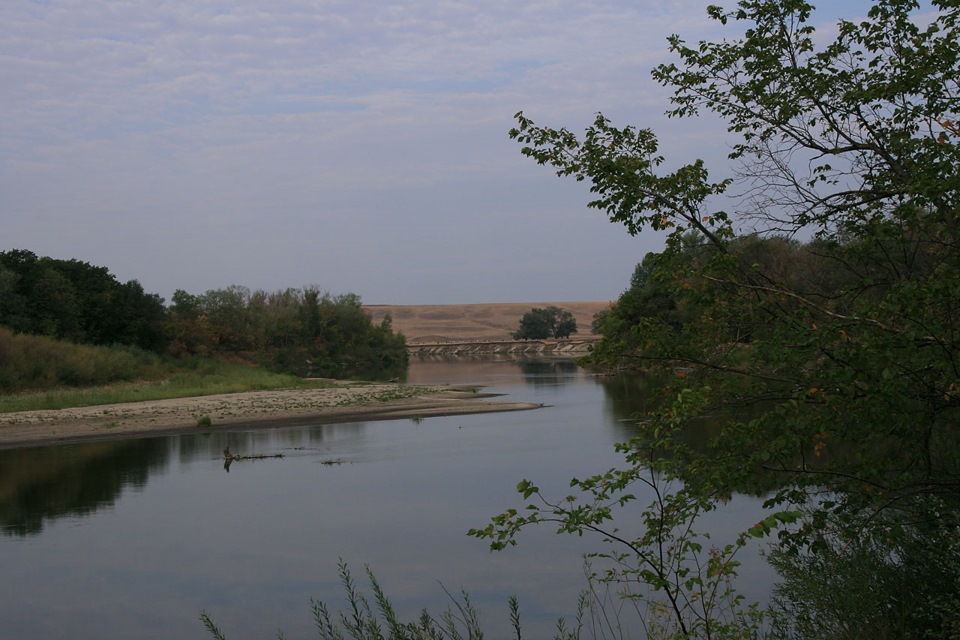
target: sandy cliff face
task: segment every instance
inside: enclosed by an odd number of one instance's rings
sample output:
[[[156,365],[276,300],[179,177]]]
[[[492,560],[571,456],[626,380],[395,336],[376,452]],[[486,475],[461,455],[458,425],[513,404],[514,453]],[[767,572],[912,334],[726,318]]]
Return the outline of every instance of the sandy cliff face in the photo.
[[[555,306],[571,312],[576,320],[579,333],[573,337],[589,337],[594,315],[609,306],[610,302],[531,302],[527,303],[503,303],[448,305],[366,305],[364,307],[378,324],[388,312],[392,316],[393,328],[406,336],[408,344],[450,341],[487,341],[510,340],[513,332],[517,330],[522,316],[532,308]]]

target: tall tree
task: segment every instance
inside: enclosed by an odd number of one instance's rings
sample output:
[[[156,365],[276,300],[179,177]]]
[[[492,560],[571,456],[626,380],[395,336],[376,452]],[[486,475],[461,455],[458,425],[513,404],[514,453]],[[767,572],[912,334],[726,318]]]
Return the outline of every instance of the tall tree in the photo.
[[[549,338],[552,334],[554,319],[552,315],[547,309],[539,308],[533,308],[522,316],[519,322],[518,330],[512,334],[514,339],[519,340],[525,340],[529,339],[538,340]]]
[[[576,321],[571,312],[555,306],[544,308],[533,308],[522,316],[517,331],[512,334],[515,340],[557,338],[565,338],[577,332]]]
[[[689,45],[677,35],[668,40],[680,63],[658,66],[653,77],[673,90],[672,117],[689,118],[709,111],[723,119],[734,137],[731,178],[712,181],[701,159],[664,173],[657,138],[649,129],[617,128],[601,114],[581,138],[565,129],[541,128],[521,112],[510,135],[524,145],[522,153],[566,176],[589,181],[596,197],[590,204],[634,234],[647,229],[667,231],[667,249],[653,260],[634,291],[631,340],[618,342],[606,355],[679,375],[666,390],[680,399],[641,424],[641,435],[624,449],[631,456],[648,447],[671,455],[650,458],[685,480],[689,499],[710,500],[750,486],[771,489],[768,505],[804,514],[802,525],[782,535],[778,567],[785,571],[784,592],[799,598],[853,584],[864,565],[875,567],[878,608],[858,605],[855,596],[836,609],[794,600],[783,607],[786,625],[801,634],[837,636],[843,629],[917,637],[944,637],[958,632],[960,605],[960,423],[960,138],[960,7],[953,1],[933,0],[931,13],[922,13],[914,0],[876,0],[862,22],[840,21],[831,40],[814,33],[813,6],[802,0],[742,0],[734,11],[709,6],[710,17],[728,28],[742,25],[742,31],[718,41]],[[686,447],[680,434],[692,406],[710,410],[726,402],[752,403],[751,420],[731,419],[718,436],[709,458]],[[811,233],[815,241],[801,247],[788,239],[735,238],[734,223],[745,219],[773,234]],[[552,512],[570,532],[600,525],[609,512],[556,509]],[[603,483],[579,485],[606,499],[639,478],[633,466]],[[518,530],[517,518],[502,518],[483,533],[503,542]],[[716,209],[717,198],[736,184],[743,195],[732,212]],[[706,249],[693,260],[682,239],[694,230]],[[932,604],[921,611],[900,606],[900,594]]]
[[[63,260],[38,256],[24,249],[0,253],[0,289],[5,292],[0,298],[0,323],[25,333],[39,333],[71,341],[98,344],[118,344],[131,345],[154,351],[163,351],[166,342],[164,330],[166,312],[159,296],[146,293],[136,280],[120,283],[107,269],[77,260]]]

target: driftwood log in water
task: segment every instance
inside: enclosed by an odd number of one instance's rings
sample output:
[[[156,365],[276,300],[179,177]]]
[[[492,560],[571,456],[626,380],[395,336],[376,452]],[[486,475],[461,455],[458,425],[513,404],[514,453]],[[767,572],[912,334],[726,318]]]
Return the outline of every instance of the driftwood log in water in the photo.
[[[274,458],[284,458],[284,454],[280,453],[276,454],[262,454],[240,455],[234,454],[230,452],[229,447],[224,449],[224,469],[229,472],[230,465],[235,461],[239,461],[260,460]]]

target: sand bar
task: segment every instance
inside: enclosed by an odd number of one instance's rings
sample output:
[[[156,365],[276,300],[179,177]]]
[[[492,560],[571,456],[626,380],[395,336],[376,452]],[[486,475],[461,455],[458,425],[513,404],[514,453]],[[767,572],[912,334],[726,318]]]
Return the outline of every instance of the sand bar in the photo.
[[[496,396],[461,387],[443,386],[412,386],[396,384],[351,384],[319,389],[262,391],[52,410],[29,411],[0,414],[0,449],[184,433],[199,433],[225,429],[305,425],[327,423],[382,420],[534,409],[541,405],[494,400]],[[209,417],[210,426],[197,426],[204,417]]]

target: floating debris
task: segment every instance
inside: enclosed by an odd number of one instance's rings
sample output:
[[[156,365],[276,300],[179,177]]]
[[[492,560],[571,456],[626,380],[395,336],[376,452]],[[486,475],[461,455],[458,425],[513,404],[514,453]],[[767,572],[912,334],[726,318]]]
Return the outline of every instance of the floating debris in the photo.
[[[280,453],[276,454],[259,454],[243,455],[233,454],[227,446],[224,450],[224,470],[228,472],[230,471],[230,467],[234,461],[239,461],[260,460],[274,458],[284,458],[284,454]]]

